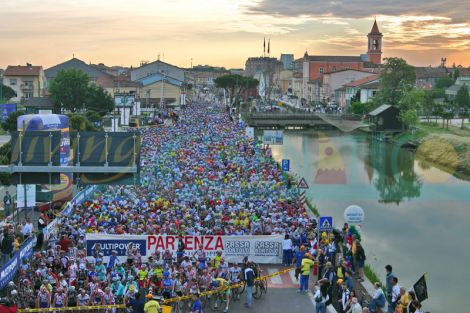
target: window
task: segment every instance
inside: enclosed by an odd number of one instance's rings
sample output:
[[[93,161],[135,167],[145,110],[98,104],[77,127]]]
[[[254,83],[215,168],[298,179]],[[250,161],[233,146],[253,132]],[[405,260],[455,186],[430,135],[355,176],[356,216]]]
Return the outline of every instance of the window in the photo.
[[[332,69],[333,72],[337,71],[336,70],[336,66],[333,66]]]
[[[321,67],[320,66],[319,71],[322,75],[324,73],[324,69],[325,68]]]
[[[17,79],[15,78],[11,78],[10,81],[10,85],[12,86],[17,85]]]
[[[28,99],[33,97],[33,93],[31,92],[25,92],[24,94],[24,98],[27,99]]]

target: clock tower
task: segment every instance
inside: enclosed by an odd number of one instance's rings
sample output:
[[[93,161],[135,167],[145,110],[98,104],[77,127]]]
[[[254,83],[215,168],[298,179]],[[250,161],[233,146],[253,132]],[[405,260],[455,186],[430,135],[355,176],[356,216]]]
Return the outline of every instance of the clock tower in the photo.
[[[380,33],[376,20],[375,20],[372,28],[370,33],[367,35],[368,39],[368,51],[367,53],[369,61],[375,64],[381,64],[382,60],[382,37],[383,37],[382,33]]]

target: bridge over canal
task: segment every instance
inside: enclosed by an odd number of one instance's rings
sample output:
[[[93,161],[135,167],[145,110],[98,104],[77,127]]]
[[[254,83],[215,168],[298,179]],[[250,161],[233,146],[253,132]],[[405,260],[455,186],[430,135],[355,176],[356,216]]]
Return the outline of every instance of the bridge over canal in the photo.
[[[369,124],[363,122],[361,116],[352,114],[337,114],[315,113],[292,113],[288,112],[272,113],[253,112],[243,114],[243,118],[248,125],[253,127],[274,129],[283,128],[311,128],[334,127],[344,132],[350,132],[356,129],[369,127]]]

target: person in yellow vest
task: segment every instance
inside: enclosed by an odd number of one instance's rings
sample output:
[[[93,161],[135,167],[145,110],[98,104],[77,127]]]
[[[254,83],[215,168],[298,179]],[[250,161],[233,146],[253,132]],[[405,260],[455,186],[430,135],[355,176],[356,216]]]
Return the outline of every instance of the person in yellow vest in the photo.
[[[301,265],[301,266],[300,287],[298,292],[302,292],[307,293],[308,291],[308,284],[310,272],[311,268],[314,266],[314,262],[311,258],[311,257],[310,253],[306,252],[302,260]]]
[[[147,313],[159,313],[160,309],[160,305],[158,301],[156,300],[158,299],[157,297],[152,295],[153,294],[149,294],[145,297],[147,297],[147,299],[151,299],[145,304],[144,308],[144,312]]]

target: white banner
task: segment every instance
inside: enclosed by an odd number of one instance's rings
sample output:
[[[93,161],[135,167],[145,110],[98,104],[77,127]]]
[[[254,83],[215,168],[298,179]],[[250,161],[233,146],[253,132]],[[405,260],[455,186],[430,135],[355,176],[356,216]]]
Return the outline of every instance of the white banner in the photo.
[[[212,259],[216,254],[217,250],[221,250],[225,259],[229,262],[241,262],[245,256],[250,257],[254,262],[268,264],[277,264],[282,262],[282,245],[283,235],[239,236],[219,236],[208,235],[204,236],[184,236],[183,238],[185,245],[185,255],[193,255],[200,245],[206,253],[206,256]],[[166,235],[121,235],[99,234],[86,234],[86,241],[87,255],[92,256],[96,245],[99,244],[105,257],[104,260],[105,263],[109,260],[112,250],[116,250],[118,254],[119,259],[124,262],[127,257],[127,253],[130,248],[137,248],[145,261],[156,251],[163,251],[167,249],[171,251],[175,258],[178,245],[178,236]]]
[[[36,204],[36,185],[30,184],[22,185],[24,184],[18,184],[17,187],[17,207],[20,208],[24,208],[25,206],[25,190],[24,186],[26,186],[26,207],[31,208],[35,206]]]

